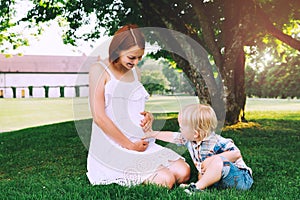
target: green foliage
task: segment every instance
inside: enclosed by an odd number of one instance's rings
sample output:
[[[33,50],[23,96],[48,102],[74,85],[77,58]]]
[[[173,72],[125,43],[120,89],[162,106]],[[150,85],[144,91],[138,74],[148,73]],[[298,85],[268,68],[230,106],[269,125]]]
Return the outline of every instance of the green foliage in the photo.
[[[45,98],[48,98],[49,96],[49,88],[51,87],[47,86],[43,86],[45,95]]]
[[[300,97],[300,84],[296,84],[300,82],[300,64],[299,60],[300,52],[285,44],[281,41],[269,35],[263,38],[263,43],[277,47],[275,48],[266,48],[263,46],[259,46],[252,51],[248,50],[248,63],[246,69],[246,88],[248,96],[269,97],[279,97],[283,98],[292,97],[290,98]],[[285,24],[283,31],[292,36],[300,40],[300,25],[299,27],[300,20],[291,20],[290,23]]]
[[[14,3],[14,1],[1,1],[0,4],[0,25],[1,23],[0,29],[0,33],[7,30],[10,26],[12,26],[11,22],[10,21],[11,15],[12,17],[12,13],[10,9],[10,8]]]
[[[165,89],[167,89],[169,84],[168,80],[165,77],[161,71],[157,70],[143,70],[142,73],[141,81],[145,88],[151,96],[154,92],[161,92],[163,93]]]
[[[192,95],[196,94],[195,93],[195,88],[194,88],[189,80],[189,79],[183,72],[181,68],[180,70],[177,66],[176,62],[170,59],[159,60],[163,64],[163,68],[162,71],[164,75],[168,80],[171,83],[169,84],[170,88],[171,89],[167,90],[171,92],[171,94],[177,93],[182,93]]]
[[[14,6],[16,2],[15,0],[3,0],[5,1],[0,1],[0,53],[5,53],[6,50],[11,49],[16,49],[21,46],[27,46],[28,44],[28,40],[22,36],[22,34],[16,32],[10,29],[16,26],[18,24],[12,19],[15,17],[15,13]]]
[[[16,98],[16,87],[11,87],[13,94],[13,98]]]
[[[200,1],[154,0],[150,1],[112,0],[83,0],[79,1],[73,0],[65,1],[59,0],[51,1],[31,1],[34,7],[28,12],[28,16],[18,22],[29,22],[38,26],[43,23],[54,19],[63,21],[67,29],[63,37],[64,42],[75,45],[78,40],[90,40],[101,37],[101,28],[105,28],[107,34],[111,35],[121,26],[132,22],[142,27],[160,27],[178,31],[189,36],[198,43],[202,45],[213,58],[223,80],[221,80],[228,92],[226,99],[226,110],[231,115],[226,115],[227,123],[235,123],[244,105],[245,92],[243,86],[244,82],[244,57],[243,46],[248,45],[255,47],[262,45],[276,50],[280,55],[280,62],[288,62],[289,55],[280,43],[284,42],[299,50],[300,42],[292,37],[288,37],[281,31],[285,28],[285,33],[293,35],[289,26],[284,26],[292,20],[299,19],[300,7],[300,1],[290,0],[283,1],[275,0],[267,0],[247,1],[233,0],[226,3],[222,0],[210,1]],[[152,57],[163,57],[174,60],[178,63],[185,62],[179,66],[187,73],[200,98],[209,103],[209,93],[201,87],[199,73],[188,73],[193,71],[192,67],[186,62],[171,52],[160,51]],[[196,59],[201,57],[197,52],[193,52],[193,48],[189,42],[182,44],[175,42],[171,46],[179,47],[187,55]],[[265,43],[261,42],[266,33],[277,37],[282,42],[272,43]],[[16,48],[24,43],[0,36],[0,45],[2,40],[9,41]],[[147,42],[153,43],[161,36],[147,33]],[[4,19],[3,24],[10,22],[11,15],[4,15],[8,12],[3,5]],[[15,1],[4,0],[2,5],[15,3]],[[163,88],[156,83],[150,87]],[[90,29],[85,29],[86,24],[93,27]],[[162,48],[167,44],[159,43]],[[214,94],[221,99],[221,94]],[[213,91],[220,91],[215,87]],[[0,34],[5,34],[1,30]]]
[[[65,86],[64,88],[64,86],[60,86],[60,97],[64,97]]]
[[[171,67],[171,65],[169,65],[166,61],[163,66],[163,67],[162,71],[165,76],[170,83],[170,89],[172,93],[173,94],[176,90],[179,91],[178,89],[180,88],[180,83],[179,78],[180,74]]]
[[[33,86],[28,86],[29,94],[30,97],[33,97]]]
[[[209,44],[205,44],[204,37],[205,31],[195,16],[194,7],[192,1],[180,2],[172,0],[168,1],[153,1],[149,2],[124,0],[120,1],[108,0],[85,0],[81,1],[71,0],[69,1],[55,0],[53,1],[31,1],[33,5],[26,16],[20,21],[27,22],[31,22],[36,25],[59,18],[64,19],[67,23],[69,28],[64,35],[64,42],[76,45],[76,40],[87,40],[101,37],[100,27],[106,28],[106,33],[111,34],[115,32],[121,25],[128,23],[135,23],[141,26],[149,26],[164,27],[167,26],[161,22],[164,20],[172,27],[182,32],[188,31],[197,36],[205,48],[210,52]],[[225,5],[220,1],[204,1],[204,3],[199,3],[199,5],[206,9],[206,14],[210,24],[219,49],[224,48],[225,42],[229,40],[233,30],[231,28],[237,21],[239,16],[237,12],[231,12],[231,10],[241,9],[244,7],[238,1]],[[299,15],[299,4],[294,1],[267,1],[259,0],[254,8],[262,7],[279,28],[290,18],[295,20]],[[13,13],[15,8],[11,6],[17,2],[5,0],[1,2],[0,7],[3,20],[1,21],[3,25],[9,24],[10,20],[14,17],[11,13]],[[258,25],[261,21],[257,20],[249,22],[253,25],[248,27],[247,33],[250,38],[253,35],[259,35],[260,29],[252,28]],[[247,7],[246,11],[256,17],[251,2]],[[79,27],[89,25],[95,27],[87,32]],[[229,18],[225,21],[231,21],[228,26],[224,26],[224,18]],[[155,41],[155,36],[149,36],[149,41]],[[228,13],[224,12],[228,8]],[[159,13],[154,15],[154,11]],[[182,28],[186,25],[186,29]]]

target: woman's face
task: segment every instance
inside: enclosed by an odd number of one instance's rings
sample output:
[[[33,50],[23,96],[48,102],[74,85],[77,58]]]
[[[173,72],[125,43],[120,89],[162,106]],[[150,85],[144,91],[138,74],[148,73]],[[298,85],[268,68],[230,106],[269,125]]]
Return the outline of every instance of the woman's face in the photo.
[[[140,49],[137,45],[132,47],[127,50],[126,50],[120,52],[120,56],[118,62],[119,63],[127,69],[131,69],[138,64],[139,61],[141,60],[144,53],[144,49]]]

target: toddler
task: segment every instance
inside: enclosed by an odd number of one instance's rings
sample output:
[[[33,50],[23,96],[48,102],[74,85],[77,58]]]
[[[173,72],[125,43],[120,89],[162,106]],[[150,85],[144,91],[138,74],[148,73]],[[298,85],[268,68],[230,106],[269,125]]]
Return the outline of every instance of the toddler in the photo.
[[[252,171],[245,163],[239,150],[231,139],[227,139],[219,135],[214,132],[217,126],[217,118],[215,113],[211,106],[200,104],[194,104],[186,106],[179,114],[178,119],[180,128],[180,132],[160,131],[153,131],[146,133],[146,138],[153,137],[160,140],[186,146],[198,171],[198,181],[195,183],[190,183],[184,191],[190,194],[195,192],[199,192],[209,187],[224,188],[235,188],[241,190],[249,190],[253,183]]]

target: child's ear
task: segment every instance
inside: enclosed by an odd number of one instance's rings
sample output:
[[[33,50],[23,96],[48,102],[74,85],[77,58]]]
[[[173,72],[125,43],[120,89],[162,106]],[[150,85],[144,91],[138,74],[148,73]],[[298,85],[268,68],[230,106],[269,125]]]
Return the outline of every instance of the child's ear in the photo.
[[[194,130],[194,139],[199,139],[200,137],[200,132],[196,130]]]

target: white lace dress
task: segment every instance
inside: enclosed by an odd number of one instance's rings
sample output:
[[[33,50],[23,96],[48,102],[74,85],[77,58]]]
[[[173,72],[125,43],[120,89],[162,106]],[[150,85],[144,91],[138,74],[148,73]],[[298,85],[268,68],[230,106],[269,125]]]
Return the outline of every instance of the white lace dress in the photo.
[[[121,185],[128,186],[139,184],[143,182],[156,171],[159,167],[164,166],[168,168],[169,162],[183,158],[175,152],[167,148],[161,146],[155,143],[155,140],[151,140],[147,149],[143,152],[134,151],[123,148],[112,140],[103,132],[101,128],[97,126],[95,122],[92,123],[92,132],[87,163],[87,175],[90,183],[95,185],[116,183]],[[107,67],[104,69],[110,74],[110,79],[105,86],[105,112],[121,131],[133,142],[141,139],[144,134],[142,129],[140,126],[140,122],[143,118],[140,112],[144,111],[145,103],[149,96],[149,95],[143,86],[138,80],[135,69],[132,70],[136,81],[130,82],[118,81]]]

